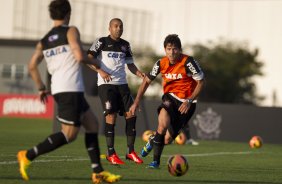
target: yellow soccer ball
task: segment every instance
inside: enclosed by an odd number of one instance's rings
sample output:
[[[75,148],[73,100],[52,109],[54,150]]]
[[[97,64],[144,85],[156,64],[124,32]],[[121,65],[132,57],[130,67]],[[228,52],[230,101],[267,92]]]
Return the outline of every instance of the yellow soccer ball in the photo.
[[[260,148],[262,146],[263,142],[262,138],[259,136],[254,136],[250,139],[249,144],[251,148]]]

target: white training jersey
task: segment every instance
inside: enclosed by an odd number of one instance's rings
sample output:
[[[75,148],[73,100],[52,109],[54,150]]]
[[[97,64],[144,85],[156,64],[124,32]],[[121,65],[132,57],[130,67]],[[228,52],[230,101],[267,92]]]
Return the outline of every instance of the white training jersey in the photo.
[[[88,51],[88,54],[90,54],[101,61],[101,69],[110,74],[112,79],[112,80],[106,83],[100,75],[98,73],[98,86],[102,85],[103,84],[112,84],[116,85],[127,84],[126,74],[125,69],[125,65],[128,64],[132,64],[133,62],[132,52],[131,51],[129,42],[125,41],[126,40],[121,39],[118,41],[113,40],[110,36],[106,37],[102,37],[96,40]]]
[[[67,32],[69,28],[68,26],[58,26],[50,30],[47,34],[41,41],[43,47],[43,51],[44,57],[46,61],[48,71],[51,76],[51,93],[54,94],[65,92],[84,92],[84,86],[83,81],[81,63],[77,62],[72,52],[68,43],[67,36]]]

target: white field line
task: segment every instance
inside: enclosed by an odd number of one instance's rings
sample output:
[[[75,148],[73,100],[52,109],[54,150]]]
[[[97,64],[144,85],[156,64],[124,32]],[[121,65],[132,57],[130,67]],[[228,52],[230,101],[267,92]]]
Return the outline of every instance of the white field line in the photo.
[[[47,159],[35,160],[34,162],[40,163],[51,162],[68,162],[83,161],[87,161],[90,159],[88,158],[73,158],[69,156],[51,156],[45,155],[47,156],[41,156],[44,158],[62,158],[60,159],[51,159],[45,160]],[[208,157],[212,156],[231,155],[239,155],[254,154],[254,152],[247,151],[245,152],[218,152],[210,153],[192,154],[182,154],[183,156],[188,157]],[[14,161],[4,161],[0,162],[0,165],[8,165],[17,164],[17,161],[13,160]],[[9,156],[17,157],[14,155],[5,155],[1,154],[0,157],[11,157]],[[172,155],[162,155],[162,157],[169,157]],[[124,156],[120,156],[120,158],[125,158]]]

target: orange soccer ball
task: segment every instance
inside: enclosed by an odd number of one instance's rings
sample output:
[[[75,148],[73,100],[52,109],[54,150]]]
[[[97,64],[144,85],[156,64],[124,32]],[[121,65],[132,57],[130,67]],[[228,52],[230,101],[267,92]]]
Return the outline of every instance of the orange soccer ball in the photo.
[[[168,159],[167,164],[168,168],[168,172],[173,176],[177,176],[178,177],[184,175],[189,169],[188,161],[187,160],[184,156],[180,154],[177,154],[172,156]]]
[[[182,131],[175,139],[175,143],[181,145],[185,144],[185,143],[187,139],[184,133]]]
[[[249,144],[251,148],[260,148],[262,146],[263,142],[262,138],[259,136],[254,136],[250,139]]]
[[[146,130],[146,132],[145,130],[142,136],[142,140],[145,142],[148,142],[149,141],[149,137],[154,134],[154,131],[150,130]]]

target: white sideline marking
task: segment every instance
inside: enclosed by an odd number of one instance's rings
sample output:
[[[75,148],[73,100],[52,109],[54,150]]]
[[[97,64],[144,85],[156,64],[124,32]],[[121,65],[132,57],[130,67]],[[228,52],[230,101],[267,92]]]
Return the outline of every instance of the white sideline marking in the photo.
[[[190,157],[207,157],[212,156],[229,155],[240,155],[253,154],[254,152],[247,151],[245,152],[219,152],[209,153],[191,154],[182,154],[183,156]],[[66,158],[64,159],[46,160],[35,160],[34,162],[38,163],[55,162],[66,162],[83,161],[87,161],[90,159],[88,158],[73,158],[72,160],[70,156],[50,156],[46,155],[41,157],[52,158]],[[0,165],[9,165],[16,164],[19,162],[15,161],[2,161],[4,162],[0,162]],[[169,157],[172,155],[162,155],[162,157]],[[0,157],[4,157],[5,155],[4,156],[2,153]],[[125,158],[124,156],[120,156],[120,158]],[[5,156],[10,156],[12,155],[7,155]],[[14,157],[16,156],[14,155],[13,155]]]
[[[227,155],[240,155],[251,154],[255,152],[247,151],[245,152],[220,152],[210,153],[194,154],[182,154],[183,156],[192,157],[203,157],[207,156],[205,157],[212,156]],[[168,157],[172,155],[170,155],[162,155],[162,157]]]

